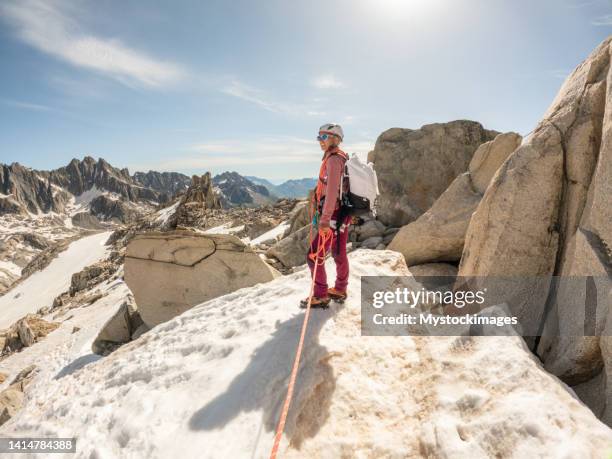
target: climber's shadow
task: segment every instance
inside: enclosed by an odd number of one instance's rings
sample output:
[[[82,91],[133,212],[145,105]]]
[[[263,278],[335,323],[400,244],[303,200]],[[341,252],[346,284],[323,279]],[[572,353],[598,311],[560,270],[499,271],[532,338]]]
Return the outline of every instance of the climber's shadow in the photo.
[[[304,317],[303,313],[277,325],[272,337],[255,350],[248,365],[243,372],[236,376],[224,393],[218,396],[196,412],[190,417],[189,425],[192,430],[210,430],[222,427],[240,413],[256,410],[263,410],[263,427],[268,431],[274,430],[283,404]],[[333,304],[328,310],[315,309],[311,310],[302,356],[291,407],[287,419],[285,432],[297,448],[303,439],[314,436],[329,415],[329,407],[332,393],[335,389],[335,380],[332,368],[328,362],[329,356],[327,349],[319,344],[319,334],[323,326],[342,306]]]
[[[90,364],[97,361],[103,357],[92,353],[78,357],[67,365],[62,368],[54,377],[55,381],[62,378],[73,373]]]

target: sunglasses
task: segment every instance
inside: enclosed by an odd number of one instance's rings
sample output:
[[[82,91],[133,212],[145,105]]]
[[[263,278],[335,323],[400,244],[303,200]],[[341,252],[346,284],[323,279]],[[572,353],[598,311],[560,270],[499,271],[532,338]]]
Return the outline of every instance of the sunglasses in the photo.
[[[318,135],[317,138],[318,141],[324,141],[328,139],[332,135],[328,134],[321,134],[323,135]]]

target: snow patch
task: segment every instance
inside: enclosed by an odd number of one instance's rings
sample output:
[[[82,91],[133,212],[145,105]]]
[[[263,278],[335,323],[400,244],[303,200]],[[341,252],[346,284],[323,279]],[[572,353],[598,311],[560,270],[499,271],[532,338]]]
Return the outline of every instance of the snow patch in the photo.
[[[162,209],[156,213],[155,221],[160,223],[162,224],[166,224],[171,216],[175,213],[180,203],[180,201],[178,201],[174,204],[166,208]]]
[[[84,192],[80,195],[75,197],[75,205],[83,207],[89,205],[91,201],[100,196],[104,194],[104,191],[99,189],[94,185],[92,188]]]
[[[0,261],[0,270],[5,270],[11,274],[15,276],[20,277],[21,275],[22,268],[15,264],[15,263],[7,261]]]
[[[360,277],[366,275],[410,275],[399,253],[388,251],[359,250],[351,253],[350,295],[345,305],[334,305],[328,310],[312,310],[299,376],[279,454],[283,458],[324,457],[450,457],[467,458],[504,457],[598,457],[612,442],[612,431],[571,395],[567,387],[543,371],[518,337],[367,337],[360,334]],[[296,305],[309,291],[310,277],[307,270],[237,291],[202,304],[157,327],[103,359],[86,354],[69,363],[51,355],[52,366],[39,374],[30,387],[25,408],[0,428],[2,436],[77,436],[80,445],[75,457],[136,458],[190,457],[215,458],[261,458],[269,455],[304,314]],[[328,260],[329,273],[333,273],[333,262]]]
[[[211,228],[204,231],[203,234],[232,234],[237,233],[244,230],[245,225],[241,225],[233,227],[231,227],[229,223],[225,223],[227,224],[220,225],[216,227]]]
[[[267,232],[250,241],[250,245],[256,245],[269,240],[274,239],[283,234],[289,226],[289,222],[284,222]]]
[[[33,274],[20,284],[0,298],[0,329],[6,328],[26,314],[35,312],[42,307],[51,305],[54,299],[60,294],[69,289],[72,275],[89,265],[99,261],[107,255],[108,250],[105,244],[112,232],[106,232],[83,238],[72,243],[67,250],[61,253],[43,270]]]

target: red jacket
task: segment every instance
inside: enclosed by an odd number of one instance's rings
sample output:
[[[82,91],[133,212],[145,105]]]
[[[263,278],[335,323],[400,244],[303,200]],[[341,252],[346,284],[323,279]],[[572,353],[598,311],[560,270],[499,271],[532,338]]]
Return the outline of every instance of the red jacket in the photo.
[[[317,208],[323,201],[323,206],[321,214],[320,223],[329,224],[333,213],[339,208],[339,201],[340,185],[342,180],[343,192],[348,192],[348,186],[347,181],[343,179],[344,166],[348,156],[336,146],[327,150],[323,156],[315,196],[317,203]]]

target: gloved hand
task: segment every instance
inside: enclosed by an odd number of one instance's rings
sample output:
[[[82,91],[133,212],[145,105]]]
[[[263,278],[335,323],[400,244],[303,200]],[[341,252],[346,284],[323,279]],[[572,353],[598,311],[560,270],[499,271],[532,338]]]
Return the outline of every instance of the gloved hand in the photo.
[[[329,222],[324,222],[320,221],[319,224],[318,230],[319,234],[323,237],[328,237],[330,234],[332,230],[331,230]]]

